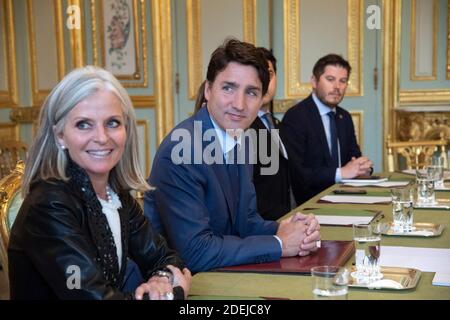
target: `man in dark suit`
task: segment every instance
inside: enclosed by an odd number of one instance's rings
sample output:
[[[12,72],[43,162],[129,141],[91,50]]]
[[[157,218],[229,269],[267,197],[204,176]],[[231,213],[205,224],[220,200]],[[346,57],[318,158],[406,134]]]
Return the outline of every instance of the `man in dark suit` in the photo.
[[[265,219],[272,220],[276,220],[283,216],[295,207],[291,193],[288,160],[288,156],[284,145],[280,138],[279,134],[280,122],[273,114],[271,109],[272,101],[275,95],[277,79],[276,76],[276,59],[271,51],[263,47],[258,48],[268,63],[270,76],[270,80],[267,92],[263,98],[263,103],[257,117],[250,127],[257,131],[255,144],[256,150],[256,162],[253,167],[253,181],[255,186],[257,197],[257,206],[259,214]],[[259,155],[259,151],[263,148],[266,149],[268,157],[275,156],[279,164],[278,169],[272,174],[264,174],[262,168],[267,168],[270,164],[264,164]],[[261,135],[260,132],[265,132],[265,135]]]
[[[348,62],[340,56],[335,54],[329,54],[318,60],[314,66],[311,80],[313,91],[311,95],[287,111],[282,121],[281,134],[289,155],[293,190],[297,203],[302,203],[319,193],[328,187],[345,179],[349,179],[372,173],[372,162],[367,158],[361,156],[361,152],[356,140],[353,123],[350,114],[338,105],[344,97],[350,74],[351,68]]]
[[[253,122],[260,107],[269,82],[267,63],[253,45],[232,39],[215,50],[208,67],[204,93],[206,105],[191,117],[181,123],[164,139],[156,154],[149,183],[156,188],[145,195],[145,213],[151,220],[155,228],[166,236],[171,246],[177,250],[192,271],[197,272],[225,266],[273,261],[283,256],[306,255],[317,249],[317,242],[320,238],[318,221],[313,217],[298,214],[279,223],[263,220],[256,210],[256,194],[251,178],[252,166],[241,157],[247,158],[246,142],[243,137],[243,131]],[[236,164],[235,152],[239,153]]]

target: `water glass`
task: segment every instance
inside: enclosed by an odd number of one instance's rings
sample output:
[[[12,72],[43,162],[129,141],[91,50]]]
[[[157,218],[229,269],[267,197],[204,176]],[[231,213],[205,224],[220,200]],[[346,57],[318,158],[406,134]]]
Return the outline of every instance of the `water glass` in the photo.
[[[433,205],[436,203],[435,196],[435,174],[434,169],[430,167],[427,167],[423,169],[417,169],[416,172],[417,196],[417,204],[421,206]]]
[[[391,189],[392,205],[393,223],[394,231],[401,232],[407,232],[412,231],[413,227],[413,210],[414,190],[411,186],[407,186],[402,188],[395,188]]]
[[[357,283],[369,283],[377,280],[382,279],[383,275],[380,271],[380,266],[379,262],[381,245],[381,237],[382,225],[379,223],[365,224],[367,223],[355,223],[353,226],[353,237],[355,244],[356,251],[355,252],[355,263],[356,271],[351,273],[351,276],[355,279]]]
[[[312,291],[314,295],[315,300],[347,300],[348,290],[349,274],[349,270],[343,267],[335,266],[318,266],[311,268],[312,284]]]
[[[429,166],[429,170],[431,170],[431,174],[433,175],[433,179],[435,180],[434,185],[435,189],[438,188],[443,188],[445,187],[444,182],[444,177],[445,161],[444,157],[440,156],[434,156],[430,159]]]

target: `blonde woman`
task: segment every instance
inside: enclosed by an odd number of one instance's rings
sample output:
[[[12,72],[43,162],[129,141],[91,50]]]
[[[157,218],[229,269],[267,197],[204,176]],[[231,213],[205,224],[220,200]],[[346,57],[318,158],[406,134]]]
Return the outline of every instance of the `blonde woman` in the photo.
[[[10,294],[12,299],[140,299],[147,295],[151,299],[182,298],[187,295],[190,285],[191,276],[176,252],[168,248],[166,241],[154,231],[142,212],[140,206],[130,194],[131,190],[145,191],[150,189],[139,169],[136,123],[133,108],[128,94],[113,75],[102,69],[94,67],[86,67],[72,71],[53,89],[43,105],[40,116],[40,127],[27,159],[22,188],[22,192],[25,199],[12,229],[8,251],[9,261]],[[128,257],[135,261],[147,281],[141,284],[134,293],[121,292]]]

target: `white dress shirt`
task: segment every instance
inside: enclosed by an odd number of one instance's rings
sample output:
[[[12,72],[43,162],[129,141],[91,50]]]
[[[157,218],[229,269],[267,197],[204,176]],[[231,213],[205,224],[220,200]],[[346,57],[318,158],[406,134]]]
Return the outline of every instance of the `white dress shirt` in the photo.
[[[330,123],[330,119],[328,113],[331,111],[336,112],[335,109],[332,109],[321,102],[314,93],[312,93],[312,97],[317,107],[320,114],[325,132],[328,145],[330,154],[331,155],[332,144],[331,142]],[[341,170],[341,161],[340,150],[339,137],[338,139],[338,156],[339,166],[336,170],[335,177],[335,183],[339,183],[342,181]]]

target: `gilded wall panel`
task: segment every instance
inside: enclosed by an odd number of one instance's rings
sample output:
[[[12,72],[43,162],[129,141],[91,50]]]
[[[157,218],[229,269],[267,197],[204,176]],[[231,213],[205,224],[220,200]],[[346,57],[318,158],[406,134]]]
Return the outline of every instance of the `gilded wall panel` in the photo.
[[[438,16],[439,0],[411,0],[411,17],[410,40],[410,78],[412,81],[437,80],[437,47],[438,25]]]
[[[284,30],[285,74],[285,96],[289,98],[301,98],[307,96],[311,91],[311,85],[302,74],[310,73],[313,66],[308,66],[309,71],[302,71],[302,52],[310,55],[308,59],[315,62],[319,57],[327,53],[336,52],[336,48],[342,40],[342,32],[347,40],[345,46],[345,52],[338,52],[348,59],[352,67],[352,71],[347,92],[347,96],[363,96],[363,90],[362,57],[363,45],[362,27],[363,0],[344,0],[327,2],[328,12],[340,12],[340,16],[332,16],[333,23],[336,27],[336,31],[328,29],[327,32],[334,34],[333,39],[339,39],[339,42],[329,42],[329,47],[321,37],[316,37],[316,42],[312,42],[314,38],[308,36],[314,28],[315,21],[329,20],[323,10],[324,4],[320,5],[315,0],[284,0]],[[314,14],[310,14],[316,18],[310,20],[312,25],[305,25],[301,23],[302,15],[301,9],[303,1],[306,7],[316,9]],[[311,39],[308,43],[308,50],[302,51],[303,39]],[[335,5],[335,9],[329,7]],[[302,29],[306,29],[304,35]]]
[[[57,0],[48,0],[40,1],[38,5],[36,1],[27,0],[28,29],[29,35],[30,61],[33,102],[36,105],[40,105],[53,87],[61,80],[65,73],[65,58],[63,38],[62,36],[64,28],[62,14],[61,2]]]
[[[447,61],[446,78],[450,80],[450,1],[448,1],[447,16],[447,39]]]
[[[140,151],[139,153],[140,157],[140,162],[142,170],[146,177],[150,175],[150,170],[151,166],[150,161],[150,153],[149,130],[148,120],[141,120],[137,119],[137,126],[138,136]]]
[[[413,90],[407,80],[429,80],[428,83],[438,79],[435,74],[435,64],[437,64],[437,51],[438,45],[436,40],[444,31],[447,35],[449,31],[439,27],[439,9],[443,7],[444,0],[435,0],[431,1],[417,0],[399,0],[394,4],[399,8],[395,13],[394,20],[402,26],[404,30],[412,30],[409,36],[410,42],[408,45],[410,52],[409,70],[400,70],[388,69],[384,71],[393,74],[391,85],[399,90],[394,95],[395,104],[391,104],[391,108],[413,105],[417,105],[426,107],[436,105],[448,105],[450,101],[450,91],[446,85],[442,86],[442,82],[438,82],[430,89],[429,85],[422,88],[415,86]],[[402,53],[402,37],[407,36],[401,33],[402,28],[395,28],[395,34],[388,41],[393,42],[394,50],[390,59],[398,62],[398,65],[403,65],[401,60],[408,56]],[[424,38],[424,34],[432,35],[432,38],[421,42],[421,45],[428,43],[426,53],[420,60],[416,50],[411,50],[415,47],[420,48],[418,41],[420,35]],[[432,75],[426,76],[418,77],[416,73],[420,73],[417,67],[421,63],[429,66],[424,69],[429,69]],[[419,13],[418,9],[424,6],[427,8],[428,14],[423,14],[418,18]],[[401,79],[397,76],[401,74],[409,74],[408,78]],[[411,13],[409,17],[407,14],[409,7]],[[410,19],[402,19],[402,14]],[[442,68],[443,64],[439,64],[436,68]]]
[[[410,4],[410,1],[400,0],[382,0],[384,17],[383,22],[383,100],[384,142],[389,134],[395,139],[403,140],[433,138],[436,131],[443,130],[444,126],[448,126],[448,122],[445,117],[440,119],[426,116],[430,114],[440,114],[437,110],[445,111],[450,101],[450,90],[446,88],[440,88],[435,85],[432,89],[428,88],[405,89],[399,75],[403,73],[410,75],[410,70],[400,70],[401,61],[408,55],[402,54],[402,33],[402,25],[411,24],[411,19],[402,19],[402,12],[406,10],[405,6]],[[384,163],[386,166],[386,154],[384,154]],[[443,2],[439,0],[438,4],[442,6]],[[415,29],[420,26],[416,22]],[[438,30],[439,34],[444,30]],[[411,60],[408,67],[411,68]],[[409,43],[407,48],[411,48]]]
[[[256,43],[256,22],[257,24],[256,11],[257,7],[256,0],[230,0],[226,1],[218,0],[186,0],[186,7],[188,58],[188,91],[189,99],[195,99],[198,88],[205,77],[207,65],[211,54],[214,49],[223,42],[226,37],[233,36],[247,42]],[[237,13],[241,12],[240,17]]]
[[[19,140],[19,129],[16,123],[0,123],[0,139],[3,140]]]
[[[357,141],[362,153],[363,153],[364,140],[363,131],[364,133],[363,112],[362,110],[357,110],[359,111],[349,111],[353,121],[355,132],[355,134]]]
[[[0,0],[0,107],[10,107],[18,105],[18,95],[17,82],[15,38],[14,20],[13,13],[13,0]]]
[[[173,108],[174,104],[173,89],[173,66],[172,39],[171,0],[151,0],[151,7],[153,46],[154,76],[154,86],[157,112],[156,113],[156,141],[158,145],[173,127],[174,117],[174,112]]]
[[[145,14],[146,6],[144,0],[127,0],[123,1],[115,0],[90,0],[90,11],[92,22],[91,30],[93,57],[93,63],[104,68],[114,74],[121,82],[125,87],[136,88],[146,88],[148,84],[147,59],[148,59],[147,38],[147,32]]]

